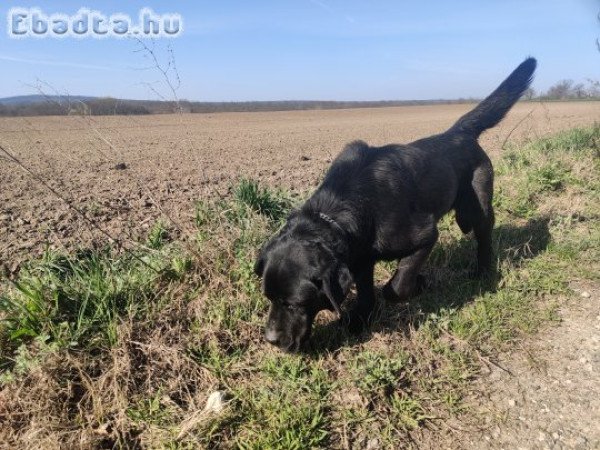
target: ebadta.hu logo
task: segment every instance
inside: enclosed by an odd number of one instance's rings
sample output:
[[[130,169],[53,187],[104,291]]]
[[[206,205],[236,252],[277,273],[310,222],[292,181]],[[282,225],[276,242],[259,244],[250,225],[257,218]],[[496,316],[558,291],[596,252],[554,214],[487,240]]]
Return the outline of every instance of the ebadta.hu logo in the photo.
[[[179,13],[158,14],[149,8],[144,8],[139,11],[137,21],[128,15],[120,13],[106,15],[99,11],[82,8],[74,15],[69,15],[62,13],[47,14],[38,8],[20,8],[16,7],[9,10],[7,18],[8,24],[7,28],[8,34],[11,38],[48,37],[58,38],[67,37],[77,37],[82,38],[89,37],[100,38],[115,37],[119,38],[126,37],[152,38],[161,37],[178,37],[183,31],[183,19]]]

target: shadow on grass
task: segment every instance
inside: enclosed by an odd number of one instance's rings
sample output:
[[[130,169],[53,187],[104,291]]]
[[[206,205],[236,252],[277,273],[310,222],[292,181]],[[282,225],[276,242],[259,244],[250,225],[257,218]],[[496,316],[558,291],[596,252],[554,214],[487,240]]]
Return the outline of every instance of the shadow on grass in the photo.
[[[473,237],[469,236],[444,244],[437,244],[423,273],[426,279],[426,287],[424,291],[409,302],[394,304],[385,302],[377,289],[377,304],[368,330],[358,336],[350,336],[337,320],[320,327],[315,327],[310,345],[309,354],[315,355],[336,350],[344,346],[353,346],[370,340],[372,333],[400,331],[405,334],[411,329],[416,329],[430,317],[448,309],[459,309],[477,297],[487,292],[496,292],[502,275],[496,270],[484,278],[476,278],[472,277],[476,263],[476,243]],[[494,251],[498,262],[497,266],[515,269],[540,254],[547,248],[550,238],[548,226],[549,218],[543,217],[529,220],[524,226],[500,225],[494,229],[493,238]],[[348,307],[355,299],[351,296],[346,303]]]

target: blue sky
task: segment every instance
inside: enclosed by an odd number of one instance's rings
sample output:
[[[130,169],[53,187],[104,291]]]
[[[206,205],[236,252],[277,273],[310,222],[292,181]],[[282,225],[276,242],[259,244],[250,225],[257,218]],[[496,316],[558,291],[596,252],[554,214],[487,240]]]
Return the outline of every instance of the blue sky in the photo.
[[[157,95],[145,84],[160,81],[159,73],[147,68],[148,64],[131,39],[34,39],[14,40],[8,38],[6,16],[10,7],[39,7],[46,13],[74,14],[83,6],[108,14],[122,12],[136,17],[142,7],[149,7],[158,13],[176,12],[184,16],[185,30],[181,37],[169,41],[173,47],[181,80],[179,97],[202,101],[271,100],[293,99],[378,100],[481,97],[487,94],[527,55],[538,58],[539,66],[534,88],[543,90],[560,79],[600,78],[600,55],[594,43],[600,35],[600,0],[463,0],[379,1],[375,0],[181,1],[93,1],[34,1],[7,1],[1,6],[0,53],[0,97],[37,93],[30,85],[41,79],[60,91],[72,94],[155,99]],[[166,39],[155,42],[156,55],[167,59]],[[155,89],[169,96],[159,82]]]

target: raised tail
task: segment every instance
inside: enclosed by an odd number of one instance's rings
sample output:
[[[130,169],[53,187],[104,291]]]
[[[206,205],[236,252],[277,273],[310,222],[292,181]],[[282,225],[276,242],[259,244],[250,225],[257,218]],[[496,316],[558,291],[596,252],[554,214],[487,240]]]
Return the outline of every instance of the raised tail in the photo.
[[[477,105],[477,107],[460,118],[448,131],[465,133],[476,138],[485,130],[493,127],[499,123],[530,85],[537,63],[535,59],[530,57],[520,64],[490,95]]]

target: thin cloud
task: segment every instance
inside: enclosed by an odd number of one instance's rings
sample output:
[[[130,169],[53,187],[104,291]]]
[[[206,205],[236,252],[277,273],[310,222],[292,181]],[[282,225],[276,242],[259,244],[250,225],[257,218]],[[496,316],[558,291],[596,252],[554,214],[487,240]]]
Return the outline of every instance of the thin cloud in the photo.
[[[86,64],[63,61],[49,60],[43,60],[23,58],[15,57],[4,55],[0,55],[0,60],[14,62],[29,64],[53,66],[65,67],[69,67],[82,69],[95,70],[115,71],[126,70],[124,69],[115,67]]]

